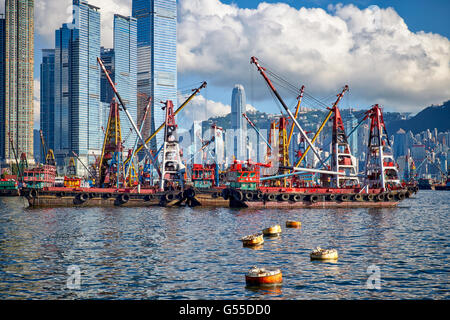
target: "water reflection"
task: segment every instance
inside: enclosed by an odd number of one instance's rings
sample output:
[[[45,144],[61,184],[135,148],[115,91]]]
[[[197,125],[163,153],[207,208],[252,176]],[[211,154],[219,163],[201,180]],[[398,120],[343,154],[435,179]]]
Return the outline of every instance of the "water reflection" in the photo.
[[[23,298],[82,299],[86,298],[123,299],[345,299],[425,298],[449,299],[448,275],[450,270],[446,249],[449,245],[448,197],[443,193],[421,192],[420,198],[404,200],[403,207],[391,209],[348,209],[244,210],[189,208],[82,208],[25,209],[22,201],[17,199],[0,199],[0,298]],[[283,271],[283,287],[265,288],[245,288],[244,274],[253,265],[269,269],[278,268]],[[298,220],[303,223],[300,229],[283,228],[281,236],[265,239],[265,243],[257,247],[245,248],[239,240],[244,235],[256,233],[271,225],[279,224],[283,226],[286,220]],[[317,246],[337,249],[340,255],[337,261],[310,261],[309,253]],[[380,268],[382,289],[377,291],[366,289],[367,267],[374,264]],[[73,265],[79,266],[81,273],[81,287],[77,290],[69,290],[66,285],[68,277],[67,268]]]

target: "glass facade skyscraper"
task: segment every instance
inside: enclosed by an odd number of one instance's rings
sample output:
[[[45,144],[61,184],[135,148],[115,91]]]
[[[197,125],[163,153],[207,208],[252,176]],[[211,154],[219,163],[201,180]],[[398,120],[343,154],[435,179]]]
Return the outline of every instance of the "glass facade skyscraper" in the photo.
[[[151,116],[149,120],[151,122],[149,127],[152,132],[164,122],[165,118],[165,113],[162,107],[161,101],[172,100],[174,105],[177,106],[177,57],[176,53],[177,33],[177,13],[176,0],[133,0],[132,5],[132,14],[137,20],[138,63],[137,66],[138,71],[137,76],[137,89],[139,93],[152,97]],[[152,141],[150,145],[152,149],[156,150],[163,142],[163,132],[161,131]],[[137,116],[141,119],[141,111],[145,106],[145,99],[139,99],[138,112]],[[148,136],[151,132],[144,132],[144,137]]]
[[[134,122],[137,123],[137,22],[135,18],[131,17],[126,17],[116,14],[114,17],[114,77],[117,89],[126,107]],[[124,146],[127,150],[133,148],[137,136],[132,127],[130,121],[122,110],[120,113],[122,136],[125,139]]]
[[[15,158],[12,149],[13,146],[19,155],[23,152],[26,154],[29,163],[34,163],[33,150],[33,125],[34,121],[33,112],[33,92],[34,82],[33,78],[34,66],[34,0],[6,0],[5,5],[5,14],[4,35],[5,39],[4,62],[4,103],[1,107],[2,119],[2,158],[3,162],[10,163],[15,163]],[[11,137],[13,145],[9,141],[9,136]]]
[[[79,0],[73,0],[73,20],[71,24],[64,24],[55,34],[55,155],[59,166],[65,165],[66,158],[72,156],[70,151],[75,151],[85,162],[94,162],[94,155],[100,155],[103,140],[102,123],[102,113],[100,99],[100,69],[97,63],[97,59],[100,55],[100,15],[99,8],[91,5],[87,1]],[[80,166],[81,171],[85,170]]]
[[[105,67],[108,71],[110,77],[113,82],[115,82],[114,77],[115,76],[114,71],[114,49],[101,47],[101,58]],[[101,76],[101,88],[100,90],[101,94],[100,101],[109,104],[112,100],[114,96],[114,92],[111,87],[106,76],[102,71]],[[109,113],[109,111],[106,112]]]
[[[234,131],[234,156],[239,160],[247,160],[247,122],[242,115],[242,114],[246,112],[246,97],[244,87],[240,84],[236,84],[232,91],[231,106],[231,127]]]
[[[44,139],[47,149],[54,149],[54,143],[53,139],[54,135],[54,115],[55,107],[54,109],[55,97],[55,74],[54,70],[55,62],[55,49],[42,49],[42,61],[40,67],[40,127],[43,133]],[[41,148],[40,155],[40,160],[45,159],[46,154],[43,154]],[[35,156],[37,159],[37,155],[35,151]]]
[[[5,109],[5,43],[6,39],[5,35],[6,33],[5,26],[5,22],[4,15],[0,13],[0,162],[4,158],[5,146],[5,117],[4,113]]]

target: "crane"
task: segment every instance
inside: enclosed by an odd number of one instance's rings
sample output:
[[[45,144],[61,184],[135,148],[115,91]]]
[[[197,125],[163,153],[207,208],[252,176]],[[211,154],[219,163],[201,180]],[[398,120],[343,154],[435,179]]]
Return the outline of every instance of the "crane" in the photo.
[[[207,83],[203,82],[198,88],[193,90],[194,91],[183,103],[183,104],[178,107],[174,112],[174,116],[178,114],[200,91],[201,89],[206,87]],[[144,141],[143,142],[140,138],[142,144],[135,150],[133,154],[135,155],[142,150],[142,148],[146,147],[146,143],[147,145],[152,139],[156,137],[157,133],[165,127],[165,122],[164,122],[154,131],[150,137],[149,137]],[[126,159],[124,163],[125,164],[127,164],[130,160],[131,159]]]
[[[262,76],[269,86],[272,91],[275,95],[295,125],[299,130],[301,134],[304,138],[315,154],[321,163],[324,164],[323,160],[322,160],[318,151],[314,146],[310,139],[307,136],[303,129],[298,122],[281,97],[278,92],[275,88],[270,80],[267,76],[265,72],[266,69],[260,66],[258,59],[255,57],[251,57],[251,59],[250,63],[255,65]]]
[[[270,149],[271,150],[272,150],[272,146],[269,143],[260,132],[257,128],[255,124],[251,121],[245,113],[242,113],[242,116],[246,119],[249,124],[256,132],[261,138]]]

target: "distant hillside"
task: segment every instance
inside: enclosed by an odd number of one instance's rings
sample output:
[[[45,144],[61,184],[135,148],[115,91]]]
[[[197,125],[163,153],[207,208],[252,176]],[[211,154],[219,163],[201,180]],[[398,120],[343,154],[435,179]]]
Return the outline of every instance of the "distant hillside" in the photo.
[[[401,128],[405,130],[406,132],[410,130],[415,134],[424,131],[427,129],[433,130],[431,129],[437,128],[438,132],[444,132],[450,130],[450,100],[442,104],[444,105],[436,106],[431,106],[426,108],[420,112],[415,116],[407,120],[398,120],[387,122],[387,128],[390,135],[396,132]]]

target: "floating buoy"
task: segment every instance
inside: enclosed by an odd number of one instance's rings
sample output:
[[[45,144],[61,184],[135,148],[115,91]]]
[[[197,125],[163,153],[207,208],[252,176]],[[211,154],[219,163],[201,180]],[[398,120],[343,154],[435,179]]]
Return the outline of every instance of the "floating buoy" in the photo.
[[[254,266],[248,272],[245,277],[247,285],[252,286],[274,286],[282,284],[282,272],[278,269],[271,271],[266,270],[263,268],[259,268]]]
[[[276,225],[263,229],[263,234],[267,236],[276,236],[280,234],[281,234],[282,230],[280,225]]]
[[[244,246],[254,246],[262,244],[264,242],[263,235],[262,233],[257,233],[255,234],[249,235],[242,238],[241,241],[242,241]]]
[[[299,221],[287,220],[286,223],[286,227],[293,228],[297,228],[301,227],[301,222]]]
[[[310,256],[311,260],[334,260],[338,259],[338,253],[336,249],[323,249],[319,247],[316,248],[316,249],[311,252]]]

